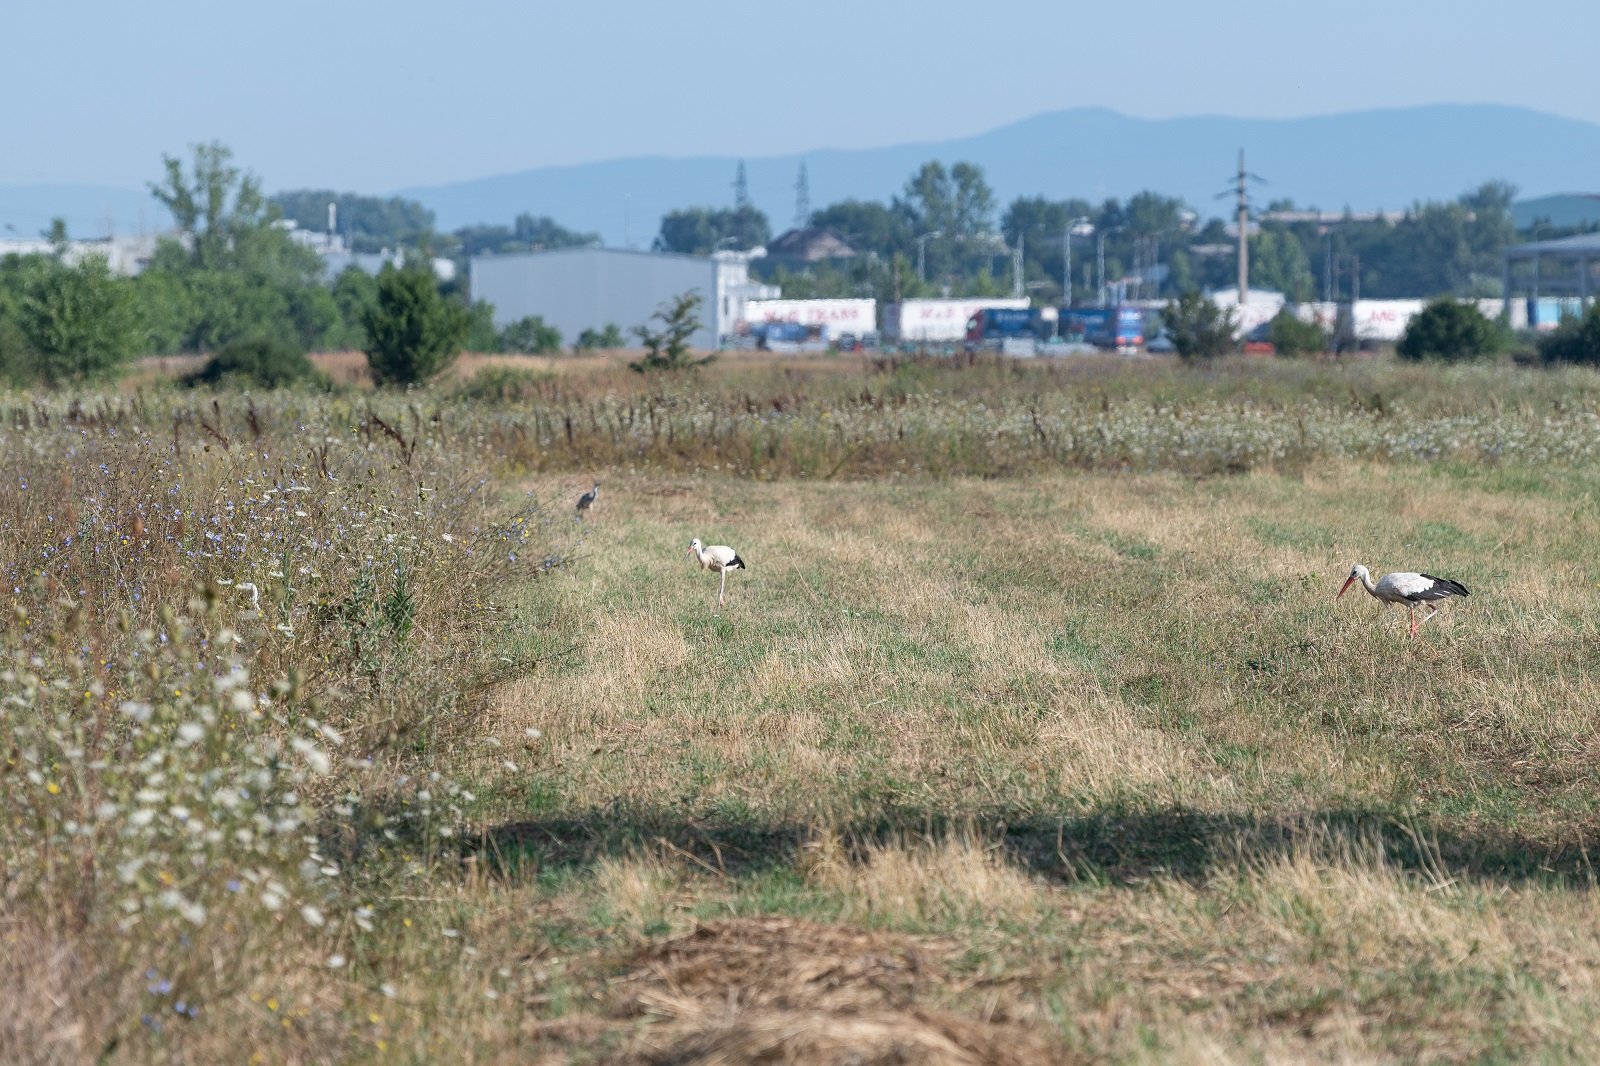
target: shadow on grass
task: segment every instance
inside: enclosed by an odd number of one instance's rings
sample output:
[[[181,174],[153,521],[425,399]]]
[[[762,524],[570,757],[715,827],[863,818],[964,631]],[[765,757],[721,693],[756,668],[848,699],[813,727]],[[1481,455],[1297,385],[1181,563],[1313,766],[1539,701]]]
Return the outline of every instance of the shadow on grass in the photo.
[[[1599,843],[1589,832],[1560,846],[1506,832],[1468,833],[1374,810],[1334,809],[1293,814],[1212,813],[1173,808],[1154,810],[1113,809],[1059,816],[993,811],[958,817],[911,809],[845,825],[690,817],[669,810],[614,807],[507,823],[490,829],[467,847],[511,881],[543,871],[581,869],[603,858],[614,858],[665,846],[729,877],[751,876],[795,865],[809,840],[826,827],[856,850],[883,842],[938,839],[952,832],[974,832],[1003,846],[1012,862],[1049,879],[1126,884],[1157,878],[1202,882],[1210,876],[1236,872],[1273,859],[1305,854],[1329,858],[1381,849],[1391,867],[1430,880],[1467,879],[1490,883],[1537,883],[1584,890],[1596,884],[1588,853]]]

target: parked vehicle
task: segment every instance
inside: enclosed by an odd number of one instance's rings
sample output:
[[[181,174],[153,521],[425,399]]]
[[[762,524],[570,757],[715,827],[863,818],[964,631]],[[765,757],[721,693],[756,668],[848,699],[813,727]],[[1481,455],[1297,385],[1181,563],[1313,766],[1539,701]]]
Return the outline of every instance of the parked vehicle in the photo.
[[[1145,313],[1137,307],[1115,306],[1099,308],[1063,308],[1060,313],[1061,336],[1068,340],[1081,340],[1102,349],[1124,352],[1137,351],[1144,343]]]
[[[752,328],[754,333],[759,328],[760,348],[771,352],[788,354],[825,352],[829,347],[827,327],[823,325],[773,321]]]
[[[968,318],[964,346],[968,352],[983,350],[1005,351],[1009,354],[1034,354],[1037,344],[1049,337],[1053,330],[1053,324],[1040,309],[1026,308],[983,308]]]

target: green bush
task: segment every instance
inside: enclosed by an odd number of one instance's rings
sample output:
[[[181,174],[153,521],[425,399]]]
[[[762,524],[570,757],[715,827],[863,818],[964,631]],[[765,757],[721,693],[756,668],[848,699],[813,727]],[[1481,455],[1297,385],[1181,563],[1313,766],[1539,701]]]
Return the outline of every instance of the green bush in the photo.
[[[1568,319],[1560,324],[1556,330],[1539,340],[1538,350],[1540,356],[1546,363],[1571,363],[1600,365],[1600,303],[1592,304],[1582,316]]]
[[[440,292],[431,269],[425,264],[409,264],[401,269],[386,267],[379,276],[375,304],[363,312],[363,324],[368,342],[365,350],[374,381],[381,386],[417,384],[431,380],[455,362],[471,323],[468,309]]]
[[[550,372],[515,366],[491,365],[482,367],[453,391],[462,400],[484,403],[525,403],[548,395],[544,387],[555,379]]]
[[[233,341],[218,351],[201,370],[185,379],[185,383],[191,386],[208,385],[254,386],[264,388],[280,388],[303,384],[326,387],[328,380],[311,362],[305,352],[278,338],[256,337]]]
[[[617,324],[609,323],[601,330],[587,328],[581,331],[573,346],[574,352],[617,349],[624,347],[627,342]]]
[[[1185,361],[1215,358],[1233,350],[1234,344],[1232,313],[1224,311],[1198,291],[1192,290],[1182,294],[1176,301],[1170,302],[1163,314],[1163,319],[1178,355]]]
[[[562,337],[560,331],[547,323],[538,315],[530,315],[507,325],[498,335],[498,350],[507,353],[532,354],[544,354],[559,353],[562,348]]]
[[[1277,355],[1290,357],[1323,352],[1326,347],[1326,339],[1320,327],[1316,323],[1301,321],[1286,304],[1270,322],[1270,337]]]
[[[112,274],[104,258],[89,256],[73,267],[52,260],[40,262],[24,278],[16,312],[18,331],[27,348],[18,361],[20,373],[53,386],[113,376],[136,354],[140,341],[131,282]]]
[[[1408,325],[1396,348],[1398,357],[1411,361],[1432,360],[1451,362],[1471,361],[1496,354],[1505,348],[1505,338],[1499,326],[1481,313],[1475,305],[1461,302],[1451,297],[1441,297],[1430,302]]]

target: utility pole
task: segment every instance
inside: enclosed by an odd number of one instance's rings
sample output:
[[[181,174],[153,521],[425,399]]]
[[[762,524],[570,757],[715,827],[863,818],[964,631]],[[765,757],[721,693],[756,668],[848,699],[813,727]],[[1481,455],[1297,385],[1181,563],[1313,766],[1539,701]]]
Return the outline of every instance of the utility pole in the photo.
[[[795,187],[796,195],[796,203],[794,225],[795,229],[803,229],[810,226],[812,214],[810,205],[809,184],[806,163],[802,160],[799,165],[798,175]]]
[[[1104,307],[1106,299],[1104,251],[1104,231],[1097,233],[1097,267],[1098,289],[1098,302],[1097,306]]]
[[[1239,150],[1239,162],[1237,180],[1238,272],[1237,277],[1238,303],[1241,315],[1248,301],[1248,235],[1247,231],[1248,213],[1245,160],[1244,149]]]
[[[1023,278],[1025,235],[1019,233],[1017,245],[1012,254],[1013,268],[1013,297],[1022,297],[1025,292]]]
[[[1062,284],[1063,292],[1062,296],[1063,306],[1072,307],[1071,284],[1071,231],[1074,225],[1069,222],[1064,225],[1063,234],[1064,263],[1063,267]]]

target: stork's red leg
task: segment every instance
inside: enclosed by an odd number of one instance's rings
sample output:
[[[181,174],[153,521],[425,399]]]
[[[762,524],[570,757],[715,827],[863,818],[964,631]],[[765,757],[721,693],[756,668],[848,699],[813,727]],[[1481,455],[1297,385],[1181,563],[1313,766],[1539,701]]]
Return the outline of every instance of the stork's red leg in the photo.
[[[1414,606],[1408,606],[1408,612],[1410,619],[1410,633],[1412,637],[1416,637],[1418,630],[1418,626],[1415,617],[1414,610]]]

